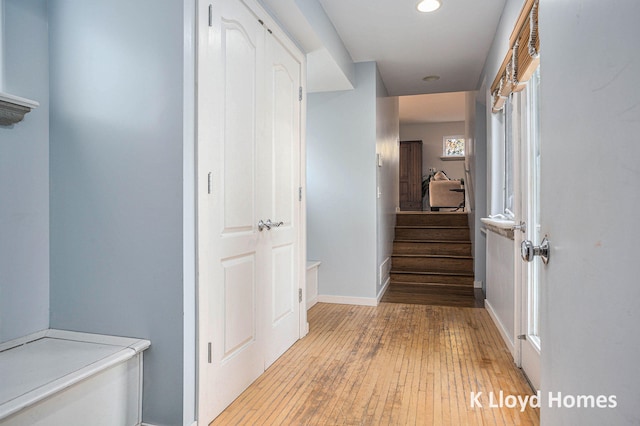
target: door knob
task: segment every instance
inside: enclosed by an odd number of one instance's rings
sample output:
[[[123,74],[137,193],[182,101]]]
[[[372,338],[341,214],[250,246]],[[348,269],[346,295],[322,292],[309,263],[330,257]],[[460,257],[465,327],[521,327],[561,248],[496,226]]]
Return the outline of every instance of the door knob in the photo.
[[[533,260],[535,256],[540,256],[544,264],[547,264],[549,261],[550,249],[549,240],[545,237],[542,241],[540,246],[534,246],[530,240],[526,240],[522,241],[521,246],[521,256],[524,261],[529,262]]]

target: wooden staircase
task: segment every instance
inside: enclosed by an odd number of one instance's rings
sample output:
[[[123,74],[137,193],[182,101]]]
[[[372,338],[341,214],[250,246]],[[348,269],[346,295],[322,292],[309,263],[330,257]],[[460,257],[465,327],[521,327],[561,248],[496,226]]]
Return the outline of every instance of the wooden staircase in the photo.
[[[426,212],[406,213],[397,213],[397,219],[390,277],[390,289],[410,287],[427,291],[452,295],[474,296],[474,273],[467,213]]]

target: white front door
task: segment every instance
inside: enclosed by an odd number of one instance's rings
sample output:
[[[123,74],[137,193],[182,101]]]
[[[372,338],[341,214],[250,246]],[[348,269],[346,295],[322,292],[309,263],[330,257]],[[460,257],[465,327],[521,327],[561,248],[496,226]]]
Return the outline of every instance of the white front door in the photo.
[[[540,316],[539,304],[540,298],[540,269],[543,263],[538,256],[528,263],[521,256],[521,246],[523,241],[531,241],[535,246],[542,242],[540,219],[540,152],[538,95],[540,74],[538,69],[528,82],[526,89],[513,95],[514,137],[516,144],[516,167],[518,178],[518,191],[517,198],[519,202],[516,206],[516,219],[520,224],[520,231],[516,230],[514,237],[517,252],[515,257],[516,265],[517,300],[516,304],[518,335],[517,360],[534,388],[540,389],[540,367],[541,341],[539,320]]]
[[[300,183],[300,104],[298,94],[301,78],[301,59],[289,53],[275,37],[240,0],[201,1],[198,7],[198,124],[198,353],[198,417],[200,424],[208,424],[300,337],[300,307],[297,289],[301,286],[300,213],[298,190]]]

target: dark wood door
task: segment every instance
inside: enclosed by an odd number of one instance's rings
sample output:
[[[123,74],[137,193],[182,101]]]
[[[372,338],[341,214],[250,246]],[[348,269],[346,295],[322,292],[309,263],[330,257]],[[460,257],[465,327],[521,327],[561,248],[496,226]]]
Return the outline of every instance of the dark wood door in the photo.
[[[422,211],[422,141],[402,141],[400,144],[399,184],[399,191],[400,209],[408,211]]]

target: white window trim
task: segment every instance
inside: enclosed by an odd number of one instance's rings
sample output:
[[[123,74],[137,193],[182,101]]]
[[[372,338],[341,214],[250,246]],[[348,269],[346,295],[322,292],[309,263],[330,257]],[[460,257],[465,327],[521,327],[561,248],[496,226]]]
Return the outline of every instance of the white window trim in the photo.
[[[488,116],[488,126],[489,132],[488,136],[490,143],[488,153],[489,167],[488,169],[490,184],[488,188],[488,212],[491,217],[500,217],[507,220],[504,210],[505,144],[505,111],[503,109],[496,113],[493,113]],[[488,94],[488,101],[490,101],[490,94]]]
[[[511,93],[504,105],[504,124],[503,128],[504,134],[504,145],[503,152],[504,154],[502,188],[503,192],[502,199],[502,213],[512,220],[515,216],[514,214],[517,188],[516,187],[516,177],[518,160],[516,157],[517,150],[516,146],[519,142],[519,134],[521,123],[520,97],[516,98],[516,93]],[[508,175],[510,165],[511,176]]]

